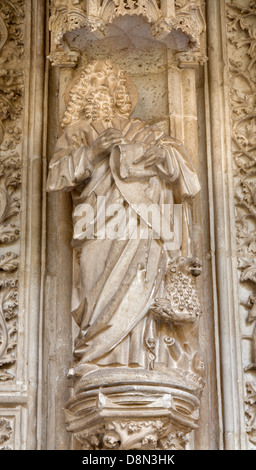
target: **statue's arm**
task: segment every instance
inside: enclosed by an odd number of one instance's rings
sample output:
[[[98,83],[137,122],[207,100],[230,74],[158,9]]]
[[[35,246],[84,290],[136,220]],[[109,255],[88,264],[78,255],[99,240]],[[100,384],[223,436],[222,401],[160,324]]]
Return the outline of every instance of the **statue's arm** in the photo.
[[[173,187],[175,196],[179,200],[189,199],[194,197],[201,189],[198,177],[194,166],[184,145],[175,139],[169,138],[168,137],[160,141],[159,145],[165,149],[165,160],[163,165],[157,165],[159,174]]]
[[[178,179],[180,174],[180,170],[177,158],[175,151],[170,142],[160,140],[150,145],[142,156],[136,160],[135,159],[135,164],[138,164],[142,162],[145,169],[146,170],[151,168],[156,170],[157,173],[168,183],[173,183]]]
[[[92,175],[94,167],[90,159],[90,148],[83,146],[77,149],[72,150],[68,148],[57,146],[54,158],[50,163],[49,168],[47,184],[47,191],[71,190],[80,184]]]
[[[159,176],[168,184],[172,186],[177,194],[179,199],[190,197],[194,197],[200,190],[200,184],[194,167],[187,151],[182,143],[173,138],[163,134],[160,138],[156,138],[155,142],[149,146],[143,156],[136,161],[138,163],[143,161],[144,167],[146,169],[150,168],[155,169]]]
[[[68,133],[64,133],[57,143],[55,151],[54,157],[50,163],[48,176],[47,187],[47,191],[70,190],[79,185],[91,176],[96,165],[109,154],[114,145],[121,142],[121,132],[114,129],[107,129],[96,138],[90,146],[84,146],[82,145],[77,148],[73,148],[78,145],[76,140],[69,137]]]

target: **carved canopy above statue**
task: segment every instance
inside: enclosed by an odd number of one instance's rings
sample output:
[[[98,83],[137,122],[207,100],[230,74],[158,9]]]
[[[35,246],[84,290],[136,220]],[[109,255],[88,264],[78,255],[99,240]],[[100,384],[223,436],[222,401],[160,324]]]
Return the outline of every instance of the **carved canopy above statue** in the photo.
[[[54,65],[63,65],[61,60],[65,60],[61,48],[68,42],[73,55],[68,64],[72,66],[75,62],[75,50],[80,50],[80,46],[74,43],[74,36],[69,40],[68,33],[75,33],[83,28],[83,35],[89,34],[95,40],[110,36],[113,31],[112,26],[125,17],[138,17],[143,18],[145,23],[149,28],[149,33],[158,41],[164,42],[167,46],[176,51],[197,53],[197,62],[204,61],[203,46],[203,34],[205,27],[201,0],[190,1],[184,0],[102,0],[89,0],[85,1],[73,0],[62,1],[58,0],[53,1],[49,26],[53,34],[56,49],[52,51],[50,58]]]

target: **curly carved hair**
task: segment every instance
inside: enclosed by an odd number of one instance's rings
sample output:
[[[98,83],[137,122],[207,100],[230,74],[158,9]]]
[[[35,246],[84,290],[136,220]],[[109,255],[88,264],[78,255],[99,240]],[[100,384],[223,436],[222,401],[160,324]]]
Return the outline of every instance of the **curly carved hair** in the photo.
[[[113,97],[116,114],[126,118],[130,116],[132,106],[130,97],[126,85],[126,79],[123,70],[109,60],[103,60],[101,61],[95,61],[85,68],[82,69],[79,77],[69,92],[69,100],[62,120],[61,127],[63,128],[72,124],[80,119],[83,115],[85,108],[88,103],[88,93],[90,93],[89,78],[94,73],[95,67],[101,65],[106,69],[108,74],[115,72],[117,76],[117,85]]]

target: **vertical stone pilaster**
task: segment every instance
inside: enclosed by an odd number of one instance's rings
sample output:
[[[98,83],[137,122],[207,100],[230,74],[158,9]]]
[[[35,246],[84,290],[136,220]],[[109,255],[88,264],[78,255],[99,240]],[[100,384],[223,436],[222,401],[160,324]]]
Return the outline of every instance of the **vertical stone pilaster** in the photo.
[[[240,335],[240,327],[238,307],[238,290],[236,266],[236,243],[234,229],[235,223],[233,201],[233,179],[231,145],[231,134],[229,110],[229,78],[227,73],[228,61],[226,42],[226,19],[225,4],[219,0],[213,1],[209,0],[206,4],[208,61],[207,65],[206,104],[206,119],[209,124],[207,132],[208,154],[208,159],[211,176],[209,182],[209,189],[213,188],[210,200],[211,222],[211,236],[214,249],[215,281],[214,285],[215,311],[215,320],[219,330],[215,335],[217,358],[219,358],[218,377],[218,388],[220,419],[220,445],[225,449],[246,449],[243,403],[242,366]]]
[[[0,8],[1,47],[0,51],[1,61],[0,94],[1,111],[0,120],[0,160],[1,196],[0,235],[2,252],[0,260],[0,296],[1,300],[0,315],[0,402],[1,444],[3,448],[22,449],[35,449],[39,447],[40,431],[37,406],[40,399],[41,376],[40,371],[40,312],[42,217],[42,184],[44,137],[44,124],[47,114],[45,95],[45,12],[46,6],[44,1],[17,0],[9,1],[2,0]]]

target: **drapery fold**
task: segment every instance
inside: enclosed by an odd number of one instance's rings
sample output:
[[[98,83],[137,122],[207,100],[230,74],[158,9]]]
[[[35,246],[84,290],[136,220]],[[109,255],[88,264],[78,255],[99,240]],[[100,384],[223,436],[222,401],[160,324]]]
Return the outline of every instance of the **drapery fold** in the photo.
[[[141,366],[145,365],[146,355],[138,347],[148,330],[147,316],[150,306],[160,287],[167,265],[170,245],[166,251],[166,242],[172,242],[171,249],[178,251],[179,247],[171,236],[166,240],[166,233],[172,233],[174,238],[174,204],[181,204],[185,199],[194,197],[200,191],[200,185],[194,168],[183,145],[154,126],[148,125],[137,119],[130,120],[117,117],[104,127],[119,129],[122,134],[122,143],[111,150],[111,154],[94,166],[90,147],[102,131],[102,122],[91,123],[81,120],[67,128],[57,143],[55,154],[50,163],[47,190],[52,191],[68,190],[72,192],[74,207],[74,224],[73,245],[79,257],[75,256],[72,307],[72,313],[80,328],[80,332],[76,342],[75,352],[82,363],[93,362],[100,364],[120,363],[126,365],[130,362]],[[140,232],[140,237],[130,237],[122,239],[110,239],[104,238],[87,239],[76,232],[75,225],[76,219],[75,215],[78,205],[91,204],[96,222],[100,220],[99,207],[97,203],[99,197],[104,198],[106,214],[112,203],[122,207],[124,222],[132,211]],[[157,146],[164,150],[165,160],[149,168],[143,167],[143,161],[138,165],[134,161],[143,155],[150,146]],[[146,221],[139,205],[147,208],[155,204],[162,224]],[[116,221],[113,215],[105,219],[106,231]],[[170,204],[169,218],[162,210],[162,206]],[[144,231],[148,236],[143,237]]]

